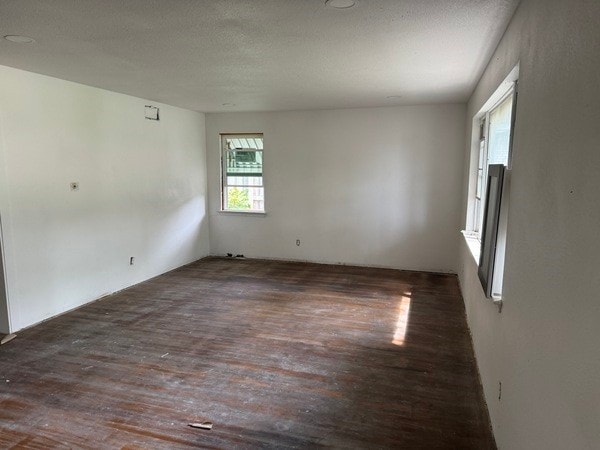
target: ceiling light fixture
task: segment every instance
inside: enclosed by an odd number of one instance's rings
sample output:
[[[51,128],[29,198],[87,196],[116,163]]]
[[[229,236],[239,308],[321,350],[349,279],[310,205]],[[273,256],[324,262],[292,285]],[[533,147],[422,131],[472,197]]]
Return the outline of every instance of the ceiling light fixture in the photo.
[[[5,35],[4,38],[5,39],[11,42],[25,44],[35,43],[36,41],[32,38],[27,36],[17,35]]]
[[[326,0],[325,4],[329,7],[339,9],[347,9],[356,6],[357,2],[357,0]]]
[[[385,97],[388,99],[399,99],[403,97],[400,95],[392,95]]]
[[[236,105],[233,103],[223,103],[222,106],[227,107],[231,107]]]

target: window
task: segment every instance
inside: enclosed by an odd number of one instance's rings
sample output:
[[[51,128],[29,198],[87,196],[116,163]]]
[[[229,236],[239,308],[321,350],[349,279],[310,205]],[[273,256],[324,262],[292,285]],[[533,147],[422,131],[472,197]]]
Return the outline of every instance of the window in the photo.
[[[477,181],[474,206],[474,225],[473,229],[476,233],[478,239],[481,240],[482,225],[484,217],[484,209],[482,204],[487,188],[486,181],[488,177],[489,166],[499,164],[509,167],[511,153],[512,125],[513,106],[515,102],[515,91],[513,87],[497,105],[483,115],[480,122],[479,144],[479,154],[477,170]]]
[[[474,125],[478,131],[473,143],[473,158],[476,158],[471,176],[473,181],[468,221],[469,226],[468,241],[471,248],[475,247],[474,255],[478,246],[479,254],[475,255],[478,262],[478,275],[486,296],[497,301],[501,300],[504,269],[504,258],[506,243],[506,232],[508,220],[507,208],[509,199],[510,173],[512,162],[512,145],[516,108],[518,67],[516,67],[507,79],[474,118]]]
[[[263,158],[263,134],[255,134],[239,135],[235,134],[222,134],[221,139],[221,174],[222,178],[221,207],[222,211],[260,213],[264,212]]]
[[[501,264],[498,252],[498,246],[500,227],[500,221],[502,194],[505,172],[505,166],[502,164],[493,164],[488,167],[488,173],[484,219],[482,226],[481,237],[481,249],[478,270],[478,275],[487,298],[501,298],[501,280],[503,273],[503,256]]]

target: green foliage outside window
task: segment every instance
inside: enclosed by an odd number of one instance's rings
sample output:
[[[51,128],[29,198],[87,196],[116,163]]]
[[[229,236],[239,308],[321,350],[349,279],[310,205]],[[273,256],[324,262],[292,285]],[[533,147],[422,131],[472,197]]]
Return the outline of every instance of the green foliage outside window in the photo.
[[[239,189],[234,187],[229,189],[228,194],[228,209],[236,209],[245,210],[251,208],[249,197],[249,189]]]

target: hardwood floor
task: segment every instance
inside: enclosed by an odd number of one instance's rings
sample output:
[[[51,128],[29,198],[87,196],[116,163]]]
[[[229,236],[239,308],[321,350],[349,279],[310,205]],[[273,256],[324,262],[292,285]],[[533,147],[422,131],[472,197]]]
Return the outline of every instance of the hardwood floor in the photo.
[[[106,298],[20,333],[16,339],[0,348],[0,448],[265,448],[436,448],[479,449],[495,448],[478,380],[460,292],[455,276],[377,269],[252,260],[207,258]],[[212,431],[189,428],[188,422],[213,421]]]

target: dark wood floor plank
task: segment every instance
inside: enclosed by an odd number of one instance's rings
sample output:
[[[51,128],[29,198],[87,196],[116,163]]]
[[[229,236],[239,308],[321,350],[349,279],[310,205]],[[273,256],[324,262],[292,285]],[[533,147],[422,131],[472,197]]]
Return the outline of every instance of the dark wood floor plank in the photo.
[[[480,390],[461,296],[455,276],[379,269],[268,261],[207,258],[103,299],[20,333],[17,339],[0,348],[0,448],[316,448],[446,448],[479,449],[495,448]],[[188,422],[213,421],[212,432],[188,428]],[[396,330],[406,322],[405,334]]]

